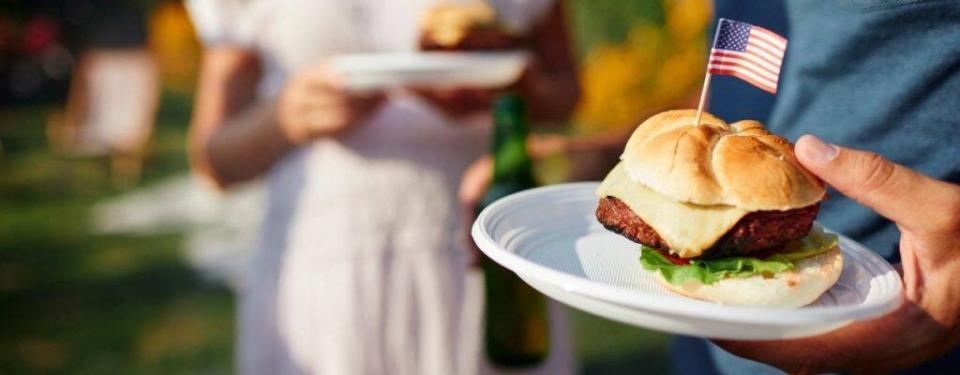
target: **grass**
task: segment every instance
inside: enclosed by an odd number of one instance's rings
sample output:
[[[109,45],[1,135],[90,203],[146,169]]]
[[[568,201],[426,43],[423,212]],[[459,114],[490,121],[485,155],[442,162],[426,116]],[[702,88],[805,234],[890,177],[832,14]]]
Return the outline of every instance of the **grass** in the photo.
[[[632,27],[639,23],[643,24],[660,25],[664,23],[664,16],[663,2],[655,1],[589,0],[591,1],[567,0],[565,2],[574,42],[575,51],[578,58],[583,58],[591,48],[600,44],[622,43]]]
[[[615,322],[573,309],[572,326],[581,373],[590,375],[595,374],[668,374],[670,366],[668,348],[668,335]]]
[[[0,373],[228,373],[232,371],[233,297],[227,288],[206,283],[188,267],[182,257],[180,235],[142,236],[92,235],[86,219],[92,204],[120,192],[111,187],[106,160],[93,158],[69,159],[50,154],[46,145],[43,126],[50,107],[7,109],[0,111],[0,141],[4,147],[0,162]],[[143,185],[187,169],[183,149],[189,98],[165,97],[151,154],[145,165]]]

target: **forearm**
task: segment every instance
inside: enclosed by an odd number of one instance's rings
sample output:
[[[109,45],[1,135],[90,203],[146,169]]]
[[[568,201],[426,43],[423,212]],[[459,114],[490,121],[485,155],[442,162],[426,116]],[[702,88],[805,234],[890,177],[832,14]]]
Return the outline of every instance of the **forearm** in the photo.
[[[268,171],[274,162],[296,147],[284,134],[276,123],[276,108],[273,102],[254,104],[226,119],[222,126],[208,127],[210,134],[191,134],[191,159],[196,170],[222,188],[253,179]]]
[[[532,69],[529,77],[524,80],[522,87],[523,93],[528,105],[531,117],[539,122],[560,122],[566,120],[573,110],[579,98],[580,92],[575,76],[569,72],[547,71],[540,71]]]
[[[539,122],[559,123],[567,119],[579,99],[580,89],[577,78],[577,70],[571,49],[571,39],[568,32],[565,10],[562,3],[557,2],[551,8],[541,24],[537,25],[532,34],[532,50],[534,57],[530,68],[521,83],[521,88],[527,101],[531,116]]]

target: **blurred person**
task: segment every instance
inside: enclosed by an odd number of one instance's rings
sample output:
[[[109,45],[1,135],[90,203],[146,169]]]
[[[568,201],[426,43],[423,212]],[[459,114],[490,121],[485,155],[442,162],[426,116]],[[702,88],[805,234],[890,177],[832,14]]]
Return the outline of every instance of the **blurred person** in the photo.
[[[154,120],[159,103],[160,88],[157,65],[146,44],[147,37],[145,11],[141,6],[117,0],[98,0],[89,3],[90,8],[82,11],[65,4],[65,17],[72,26],[71,31],[77,54],[65,110],[62,115],[54,114],[47,125],[51,143],[57,151],[78,155],[109,155],[114,182],[120,185],[130,185],[138,179],[146,145],[153,130]]]
[[[873,152],[869,153],[824,144],[811,137],[797,143],[797,155],[806,167],[840,191],[822,204],[820,218],[826,226],[863,243],[894,264],[903,260],[906,304],[888,316],[808,339],[758,343],[724,343],[724,347],[744,356],[768,362],[790,372],[863,372],[892,371],[949,373],[960,369],[960,352],[942,354],[956,344],[957,311],[952,302],[958,280],[949,275],[957,247],[956,185],[960,180],[960,128],[957,124],[960,86],[960,46],[945,42],[955,27],[960,8],[955,2],[923,2],[899,3],[872,1],[851,3],[755,2],[716,0],[717,16],[749,22],[783,33],[789,41],[777,96],[770,96],[734,79],[715,80],[711,88],[710,111],[730,120],[769,118],[768,128],[793,140],[804,134],[814,134],[831,142]],[[704,339],[680,337],[674,343],[674,370],[679,374],[724,373],[780,373],[775,367],[735,356]]]
[[[476,99],[492,95],[467,88],[441,91],[422,89],[360,95],[345,90],[336,73],[324,66],[324,59],[342,53],[414,51],[420,35],[416,22],[436,1],[242,0],[198,0],[187,3],[196,27],[206,46],[189,143],[193,170],[224,188],[262,176],[266,179],[268,199],[259,247],[240,295],[238,361],[240,373],[353,373],[446,374],[496,371],[484,363],[479,347],[479,307],[465,280],[467,257],[458,236],[461,216],[455,199],[460,176],[469,163],[485,153],[490,132],[489,101]],[[561,3],[547,0],[490,1],[511,28],[526,33],[534,60],[518,86],[537,120],[563,119],[574,105],[578,92]],[[551,314],[552,352],[539,373],[563,374],[573,371],[563,316]]]

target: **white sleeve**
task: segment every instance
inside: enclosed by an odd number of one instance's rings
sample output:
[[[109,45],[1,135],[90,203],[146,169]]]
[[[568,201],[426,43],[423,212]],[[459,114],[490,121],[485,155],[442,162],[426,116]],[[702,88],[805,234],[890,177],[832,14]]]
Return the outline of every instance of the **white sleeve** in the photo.
[[[201,41],[207,46],[220,45],[229,45],[252,46],[256,43],[257,31],[269,17],[271,7],[269,7],[271,0],[187,0],[185,4],[196,31]]]

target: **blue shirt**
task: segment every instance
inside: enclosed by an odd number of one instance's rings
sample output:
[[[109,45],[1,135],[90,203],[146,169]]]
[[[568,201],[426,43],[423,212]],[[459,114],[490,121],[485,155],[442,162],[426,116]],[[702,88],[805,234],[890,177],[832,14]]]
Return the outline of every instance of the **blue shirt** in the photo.
[[[834,0],[777,2],[786,6],[789,45],[781,74],[779,90],[767,123],[769,129],[794,141],[802,134],[814,134],[832,143],[876,152],[894,161],[941,180],[960,183],[960,1],[932,0]],[[862,242],[892,262],[899,261],[898,244],[899,232],[891,222],[836,192],[832,192],[830,199],[823,204],[818,219],[828,227]],[[677,372],[763,373],[775,371],[767,366],[737,358],[700,339],[680,338],[675,343],[674,355],[686,359],[686,365],[678,365]],[[724,102],[737,101],[739,97],[721,92],[726,86],[714,85],[711,89],[711,111],[731,121],[748,118],[764,119],[766,102],[758,101],[752,109],[739,102],[732,114],[724,113]],[[960,354],[955,351],[910,372],[960,372]],[[690,368],[690,354],[700,353],[701,368]],[[735,2],[742,9],[752,7],[758,2]],[[730,2],[718,1],[718,10],[729,7]],[[749,22],[751,18],[741,19],[721,13],[717,15]],[[769,28],[761,19],[756,24]]]
[[[768,125],[771,130],[794,140],[802,134],[811,133],[836,144],[874,151],[894,161],[939,179],[960,183],[960,1],[847,0],[843,1],[786,1],[791,31],[787,56],[781,79],[782,83]],[[842,195],[835,193],[823,205],[819,220],[829,227],[854,238],[893,261],[899,261],[897,247],[899,232],[892,223]]]

